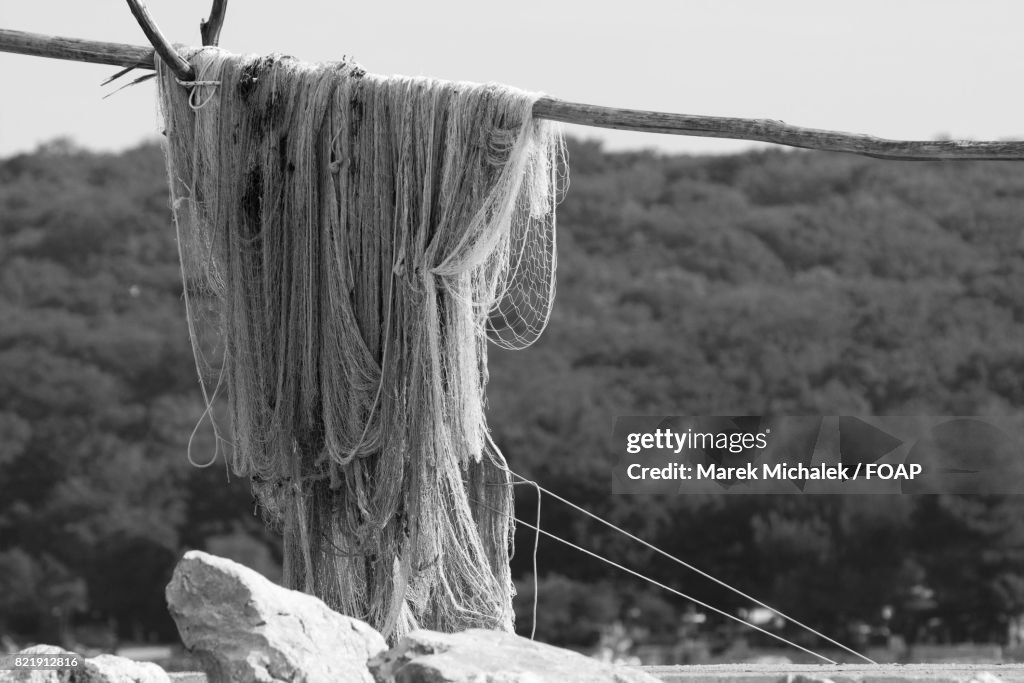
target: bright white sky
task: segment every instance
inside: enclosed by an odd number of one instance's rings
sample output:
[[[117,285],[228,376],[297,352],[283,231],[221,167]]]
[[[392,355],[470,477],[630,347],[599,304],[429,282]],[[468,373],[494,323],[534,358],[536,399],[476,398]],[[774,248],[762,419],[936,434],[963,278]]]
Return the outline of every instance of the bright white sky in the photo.
[[[497,81],[580,102],[685,113],[781,119],[793,124],[900,138],[1024,138],[1024,3],[1017,0],[653,0],[606,1],[522,0],[498,3],[469,0],[395,1],[233,0],[220,45],[235,52],[281,52],[308,60],[329,61],[351,54],[369,71],[476,81]],[[93,149],[121,149],[154,134],[157,129],[153,83],[135,86],[104,100],[99,85],[115,68],[0,53],[3,93],[0,105],[0,156],[32,149],[39,143],[64,134]],[[48,0],[44,2],[0,1],[0,28],[144,45],[146,41],[122,0]],[[609,148],[656,148],[667,151],[722,152],[744,148],[750,143],[567,127],[567,132],[605,139]],[[149,0],[148,7],[171,42],[199,43],[198,21],[209,13],[210,0]]]

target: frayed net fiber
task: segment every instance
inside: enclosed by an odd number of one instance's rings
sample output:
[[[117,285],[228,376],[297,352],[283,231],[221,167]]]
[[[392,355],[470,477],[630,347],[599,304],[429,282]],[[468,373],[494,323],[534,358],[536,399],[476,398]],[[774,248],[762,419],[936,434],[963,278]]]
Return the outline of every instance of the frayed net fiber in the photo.
[[[158,59],[159,91],[167,138],[167,162],[181,259],[190,333],[208,406],[220,388],[226,390],[232,423],[230,462],[235,473],[250,477],[263,512],[284,534],[286,584],[318,596],[338,611],[367,621],[392,639],[418,626],[451,632],[471,627],[511,629],[513,591],[509,568],[512,510],[511,485],[503,457],[490,439],[485,417],[488,339],[507,349],[531,344],[546,326],[553,298],[555,266],[554,214],[562,145],[549,124],[530,117],[535,96],[506,87],[365,74],[355,63],[309,64],[285,57],[239,57],[214,48],[185,52],[202,84],[185,89]]]

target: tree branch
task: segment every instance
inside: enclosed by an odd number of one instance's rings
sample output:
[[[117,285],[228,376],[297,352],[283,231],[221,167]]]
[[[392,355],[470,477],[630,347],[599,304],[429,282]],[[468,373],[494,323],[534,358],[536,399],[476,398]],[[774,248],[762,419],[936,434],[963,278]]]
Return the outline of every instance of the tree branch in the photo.
[[[195,77],[194,71],[189,63],[182,58],[170,44],[159,29],[141,0],[127,0],[129,7],[147,38],[161,58],[182,81],[192,81]]]
[[[773,120],[691,115],[633,110],[569,102],[543,96],[533,107],[535,117],[590,126],[657,133],[748,140],[816,150],[850,153],[884,159],[917,161],[938,160],[1024,160],[1024,141],[910,141],[883,139],[866,135],[799,127]],[[0,29],[0,51],[67,60],[154,69],[154,52],[151,48],[59,37]]]
[[[213,4],[209,18],[201,22],[200,27],[202,44],[205,46],[217,46],[219,43],[220,33],[224,22],[228,0],[213,0]]]

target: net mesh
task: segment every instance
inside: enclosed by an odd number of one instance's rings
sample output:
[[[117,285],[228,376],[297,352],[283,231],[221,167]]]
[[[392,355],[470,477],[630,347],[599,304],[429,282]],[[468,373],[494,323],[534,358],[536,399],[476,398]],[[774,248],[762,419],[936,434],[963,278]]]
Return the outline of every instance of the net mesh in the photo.
[[[249,477],[266,519],[284,533],[285,583],[318,596],[340,612],[364,619],[392,639],[411,629],[511,628],[511,488],[503,456],[490,439],[484,413],[488,339],[505,348],[523,348],[537,339],[551,314],[555,266],[554,212],[562,145],[549,124],[530,118],[535,95],[500,86],[369,75],[353,62],[309,64],[285,57],[239,57],[216,48],[184,51],[204,85],[183,88],[158,60],[160,100],[167,134],[167,162],[181,261],[189,330],[208,407],[223,390],[231,416],[229,461],[235,473]]]

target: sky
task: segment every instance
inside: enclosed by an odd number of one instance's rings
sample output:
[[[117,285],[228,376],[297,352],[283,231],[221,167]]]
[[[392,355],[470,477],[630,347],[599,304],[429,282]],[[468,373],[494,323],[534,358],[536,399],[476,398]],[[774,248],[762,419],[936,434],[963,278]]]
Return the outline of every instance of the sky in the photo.
[[[229,6],[220,46],[238,53],[283,53],[311,61],[332,61],[348,54],[373,73],[429,76],[457,80],[501,82],[566,100],[613,106],[707,115],[780,119],[796,125],[908,139],[959,138],[1024,140],[1024,3],[1017,0],[650,0],[606,1],[515,0],[498,4],[481,0],[384,1],[234,0]],[[154,136],[159,129],[152,81],[103,98],[112,89],[99,86],[117,68],[0,53],[4,92],[0,99],[0,157],[30,150],[61,135],[92,149],[121,150]],[[123,0],[49,0],[45,2],[0,1],[0,28],[142,45],[145,39]],[[565,126],[566,133],[603,140],[607,149],[655,149],[667,152],[724,153],[751,147],[753,143]],[[199,21],[207,15],[211,0],[149,0],[147,6],[171,42],[199,44]]]

